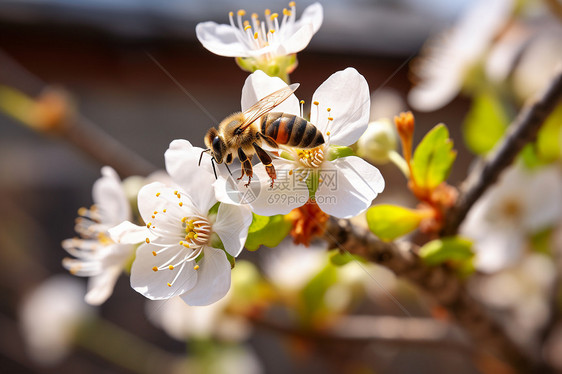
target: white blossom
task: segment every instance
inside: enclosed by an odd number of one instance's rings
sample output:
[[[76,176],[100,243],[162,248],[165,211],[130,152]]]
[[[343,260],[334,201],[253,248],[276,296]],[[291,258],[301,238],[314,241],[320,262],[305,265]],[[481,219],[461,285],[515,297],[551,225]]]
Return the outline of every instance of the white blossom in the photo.
[[[37,362],[44,365],[52,365],[61,361],[69,352],[78,325],[93,315],[93,308],[84,302],[84,296],[86,289],[80,280],[65,275],[57,275],[46,280],[24,298],[20,311],[20,324],[29,355]]]
[[[235,15],[233,11],[229,13],[230,25],[218,24],[212,21],[199,23],[196,28],[197,37],[206,49],[218,55],[230,57],[247,57],[269,59],[296,53],[304,49],[321,26],[323,18],[323,9],[320,3],[314,3],[305,9],[301,18],[296,21],[296,11],[295,2],[290,2],[290,9],[284,9],[282,17],[268,9],[265,13],[265,21],[260,21],[258,15],[254,13],[249,21],[244,21],[243,17],[247,14],[244,10],[239,10]]]
[[[516,263],[520,258],[528,242],[529,236],[542,230],[554,226],[562,217],[562,176],[559,169],[553,166],[534,171],[525,170],[521,165],[515,165],[505,171],[497,185],[490,188],[477,202],[470,211],[460,230],[462,234],[474,240],[474,246],[476,253],[476,268],[485,272],[494,272]]]
[[[330,161],[331,145],[348,146],[356,142],[365,131],[369,120],[369,91],[366,79],[353,68],[348,68],[332,75],[316,90],[312,98],[310,120],[324,136],[325,143],[314,149],[300,149],[280,145],[287,158],[276,158],[273,163],[278,177],[272,187],[264,166],[260,163],[254,166],[254,173],[257,177],[249,187],[258,192],[249,203],[256,214],[263,215],[286,214],[291,210],[303,205],[308,199],[310,193],[306,183],[317,183],[311,179],[316,175],[318,179],[315,201],[324,212],[337,217],[345,218],[357,215],[368,208],[373,200],[384,188],[384,180],[378,169],[356,156],[341,157]],[[242,90],[242,110],[246,109],[262,98],[275,91],[287,86],[281,79],[268,76],[259,70],[248,77]],[[274,110],[291,115],[302,115],[298,99],[293,95]],[[223,178],[219,178],[216,184],[218,198],[222,201],[233,201],[227,192],[233,187]],[[245,187],[235,186],[242,193],[246,191]]]
[[[141,216],[147,226],[137,226],[129,222],[124,222],[110,231],[113,238],[121,242],[135,243],[144,242],[138,249],[131,271],[131,285],[137,291],[152,300],[167,299],[179,295],[188,305],[208,305],[224,297],[230,286],[231,266],[226,253],[235,258],[242,250],[252,218],[250,211],[245,207],[221,204],[216,213],[209,210],[217,203],[212,185],[216,177],[211,170],[211,158],[205,152],[202,164],[198,167],[198,161],[203,149],[192,146],[187,140],[174,140],[165,154],[167,172],[178,187],[170,187],[158,182],[144,186],[138,193],[138,205]],[[222,243],[224,250],[218,247],[218,238]]]
[[[82,238],[66,239],[62,244],[63,248],[76,258],[65,258],[62,265],[73,274],[79,276],[90,277],[88,284],[88,292],[85,297],[87,302],[94,305],[102,304],[110,297],[117,280],[134,251],[134,247],[129,244],[117,244],[108,235],[109,229],[125,220],[131,219],[131,208],[124,190],[123,185],[117,174],[112,168],[105,166],[102,170],[102,177],[95,182],[93,188],[93,197],[94,205],[91,209],[81,208],[78,213],[82,216],[77,219],[76,230]]]
[[[408,102],[414,109],[424,111],[431,111],[439,109],[451,101],[460,91],[471,70],[480,62],[497,35],[507,23],[514,7],[514,0],[476,0],[452,29],[430,40],[421,57],[414,66],[413,70],[419,81],[408,94]]]

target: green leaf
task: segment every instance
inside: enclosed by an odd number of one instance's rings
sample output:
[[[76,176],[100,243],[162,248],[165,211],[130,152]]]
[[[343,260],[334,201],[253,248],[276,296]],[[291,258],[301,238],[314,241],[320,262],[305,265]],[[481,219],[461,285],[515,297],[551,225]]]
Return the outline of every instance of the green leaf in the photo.
[[[275,247],[289,234],[291,227],[291,222],[285,219],[284,215],[278,215],[269,217],[253,214],[253,220],[249,228],[248,236],[245,245],[248,250],[255,251],[262,245],[270,247]]]
[[[465,142],[468,148],[474,153],[478,155],[484,155],[488,153],[502,137],[509,124],[509,118],[498,97],[488,90],[475,96],[470,110],[465,118],[463,125],[463,133]]]
[[[329,288],[337,282],[337,268],[329,263],[305,285],[301,291],[300,296],[300,314],[304,323],[309,325],[314,323],[317,317],[322,315],[322,312],[326,310],[325,299],[325,295]]]
[[[425,244],[419,251],[419,255],[426,264],[432,266],[451,261],[452,262],[461,264],[473,258],[474,254],[472,250],[472,243],[470,240],[456,236],[431,241]]]
[[[449,133],[447,127],[443,124],[439,124],[428,132],[415,150],[412,161],[412,176],[419,187],[432,190],[447,179],[453,163],[456,157],[456,151],[452,149],[453,143],[449,138]]]
[[[332,161],[338,158],[352,156],[354,155],[353,149],[349,147],[345,146],[330,145],[328,152],[328,161]]]
[[[538,155],[540,159],[546,162],[551,162],[560,159],[562,156],[562,105],[559,105],[547,119],[539,131],[537,136],[536,149]]]
[[[425,215],[422,212],[398,206],[388,205],[377,205],[368,209],[366,216],[369,228],[372,232],[382,240],[389,241],[393,240],[410,232],[416,229]]]
[[[536,144],[534,143],[526,144],[520,152],[518,156],[525,166],[525,167],[529,169],[533,169],[544,165],[544,163],[539,157],[537,153]]]
[[[360,263],[365,263],[367,262],[363,257],[346,252],[343,253],[338,250],[335,250],[333,254],[330,257],[330,261],[333,265],[337,266],[341,266],[345,265],[350,262],[355,261],[362,262]]]

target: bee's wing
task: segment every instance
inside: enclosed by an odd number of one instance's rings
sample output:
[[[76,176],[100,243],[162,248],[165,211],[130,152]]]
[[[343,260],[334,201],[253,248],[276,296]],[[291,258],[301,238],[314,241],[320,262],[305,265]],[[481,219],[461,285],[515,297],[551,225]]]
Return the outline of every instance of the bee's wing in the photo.
[[[244,118],[244,122],[240,125],[240,129],[243,130],[246,128],[256,120],[266,113],[270,111],[290,97],[293,92],[299,87],[299,83],[295,83],[281,89],[270,94],[263,98],[247,110],[243,112]]]

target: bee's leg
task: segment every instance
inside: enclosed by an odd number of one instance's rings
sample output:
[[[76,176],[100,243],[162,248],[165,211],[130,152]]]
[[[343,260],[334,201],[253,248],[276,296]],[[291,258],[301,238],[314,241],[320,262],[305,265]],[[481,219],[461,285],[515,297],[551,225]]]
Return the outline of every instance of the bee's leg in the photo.
[[[259,132],[258,131],[258,135],[264,142],[265,140],[266,144],[273,148],[279,148],[279,147],[276,141],[272,138],[271,137]]]
[[[240,178],[238,178],[238,180],[242,179],[245,173],[248,177],[248,183],[244,186],[248,187],[252,178],[253,174],[253,171],[251,161],[243,151],[240,147],[238,150],[238,156],[240,161],[242,165],[242,172]]]
[[[255,150],[257,155],[260,160],[264,165],[269,177],[271,178],[271,186],[273,189],[273,185],[276,178],[276,172],[274,167],[272,164],[272,160],[268,153],[264,150],[257,144],[255,142],[252,144]]]

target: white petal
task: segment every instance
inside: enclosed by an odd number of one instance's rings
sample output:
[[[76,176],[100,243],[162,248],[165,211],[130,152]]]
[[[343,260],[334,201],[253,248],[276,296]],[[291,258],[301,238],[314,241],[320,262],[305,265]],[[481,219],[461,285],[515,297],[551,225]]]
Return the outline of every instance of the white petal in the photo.
[[[113,225],[129,219],[131,215],[131,208],[123,189],[121,181],[115,170],[108,166],[104,166],[101,171],[102,177],[95,182],[93,188],[93,199],[101,216],[101,222],[105,224]]]
[[[118,278],[122,271],[121,266],[113,266],[106,269],[99,275],[91,277],[88,282],[88,291],[85,297],[86,302],[91,305],[100,305],[106,301],[111,295]]]
[[[525,229],[531,233],[535,233],[540,230],[551,227],[561,220],[562,212],[562,176],[558,167],[554,166],[542,169],[528,175],[528,180],[525,187],[523,197],[525,208],[524,217],[523,215]]]
[[[323,8],[320,3],[316,2],[316,3],[310,5],[303,11],[302,15],[299,20],[295,22],[294,27],[297,29],[304,25],[308,24],[312,25],[313,29],[313,33],[317,32],[322,24],[323,20]]]
[[[313,96],[312,102],[319,102],[318,106],[313,105],[311,111],[311,122],[315,124],[325,135],[327,130],[331,133],[330,138],[330,143],[338,145],[347,146],[356,142],[365,131],[369,122],[370,106],[370,100],[368,84],[364,77],[353,68],[349,68],[335,73],[326,80],[316,91]],[[327,129],[328,117],[333,117],[333,120]],[[326,110],[330,108],[330,113]]]
[[[250,202],[253,212],[258,215],[269,216],[280,214],[288,214],[290,211],[303,205],[308,201],[309,195],[308,188],[305,181],[300,181],[297,173],[290,173],[295,166],[293,162],[280,159],[276,159],[274,165],[276,170],[277,178],[272,186],[264,166],[260,163],[254,167],[254,174],[259,178],[259,192],[254,200]]]
[[[195,286],[197,282],[197,272],[193,268],[194,261],[186,263],[179,277],[170,288],[167,284],[172,282],[178,271],[181,271],[181,265],[172,270],[166,270],[153,271],[153,266],[157,267],[165,263],[180,251],[187,251],[184,247],[177,246],[160,253],[156,256],[153,255],[152,251],[158,251],[162,247],[149,244],[143,244],[138,249],[131,270],[131,287],[151,300],[166,299],[183,294]],[[172,262],[181,260],[181,255]]]
[[[270,77],[261,70],[257,70],[248,77],[245,82],[242,90],[241,105],[242,111],[245,111],[264,97],[274,92],[287,86],[287,84],[281,79],[277,77]],[[282,103],[273,109],[276,112],[282,112],[296,115],[300,115],[300,109],[299,102],[296,96],[293,94]]]
[[[155,238],[154,236],[146,226],[139,226],[132,223],[128,221],[125,221],[120,224],[108,230],[110,236],[115,242],[125,244],[135,244],[143,242],[148,238],[151,240]]]
[[[371,204],[373,199],[384,190],[385,184],[384,180],[379,170],[375,167],[358,157],[352,156],[337,159],[333,162],[325,162],[321,174],[323,181],[319,186],[316,195],[316,201],[320,208],[326,213],[339,218],[347,218],[355,216],[366,210]]]
[[[422,82],[413,88],[408,94],[408,103],[415,109],[419,111],[434,111],[444,106],[454,99],[460,91],[462,84],[462,77],[460,73],[454,75],[450,74],[449,76],[433,80],[429,80]]]
[[[219,300],[226,295],[230,287],[231,279],[231,266],[225,254],[222,250],[209,247],[204,249],[204,257],[199,263],[198,276],[197,283],[193,289],[179,296],[189,305],[196,306],[202,306],[211,304]]]
[[[199,23],[196,27],[196,36],[206,49],[218,55],[229,57],[249,57],[248,53],[249,49],[239,41],[236,35],[237,31],[238,30],[230,25],[219,24],[210,21],[208,22]]]
[[[515,264],[521,257],[524,248],[525,238],[523,232],[512,227],[506,227],[503,229],[497,227],[493,230],[487,230],[486,236],[476,241],[474,247],[476,254],[476,258],[475,265],[478,270],[483,272],[490,273],[498,271]]]
[[[231,256],[236,257],[242,250],[247,237],[249,227],[252,221],[252,214],[249,208],[245,206],[237,206],[222,203],[219,207],[216,221],[213,226],[213,230],[220,238],[226,250]]]
[[[314,34],[313,25],[304,25],[285,40],[281,43],[277,51],[276,50],[276,55],[287,55],[291,54],[296,53],[302,50],[308,45]]]
[[[199,160],[203,151],[201,148],[192,146],[187,140],[179,139],[172,141],[168,149],[165,153],[166,168],[174,182],[184,190],[191,198],[195,206],[199,209],[201,213],[206,214],[208,211],[217,201],[212,188],[205,188],[215,182],[215,176],[212,170],[211,157],[208,153],[203,153],[203,158],[199,167]]]

